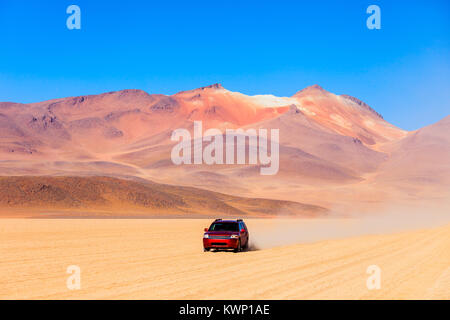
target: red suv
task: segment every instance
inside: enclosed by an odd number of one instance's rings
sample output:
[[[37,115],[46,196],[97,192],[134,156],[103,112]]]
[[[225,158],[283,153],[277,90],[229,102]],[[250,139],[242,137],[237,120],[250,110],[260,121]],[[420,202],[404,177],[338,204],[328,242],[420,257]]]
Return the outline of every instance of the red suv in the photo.
[[[246,226],[242,219],[232,220],[228,220],[216,219],[209,228],[205,228],[204,232],[203,241],[204,251],[209,251],[212,249],[233,249],[234,252],[237,252],[248,249],[249,238],[249,234]]]

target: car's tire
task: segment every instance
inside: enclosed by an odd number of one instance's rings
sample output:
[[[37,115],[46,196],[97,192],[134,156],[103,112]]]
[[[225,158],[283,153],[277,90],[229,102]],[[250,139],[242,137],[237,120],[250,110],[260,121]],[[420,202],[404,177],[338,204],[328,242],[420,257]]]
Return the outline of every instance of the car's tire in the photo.
[[[234,250],[235,253],[242,251],[241,242],[240,238],[238,244],[238,245]]]
[[[210,250],[210,248],[204,248],[204,252],[209,252]]]
[[[249,239],[247,239],[246,244],[242,247],[243,251],[248,251],[249,245]]]

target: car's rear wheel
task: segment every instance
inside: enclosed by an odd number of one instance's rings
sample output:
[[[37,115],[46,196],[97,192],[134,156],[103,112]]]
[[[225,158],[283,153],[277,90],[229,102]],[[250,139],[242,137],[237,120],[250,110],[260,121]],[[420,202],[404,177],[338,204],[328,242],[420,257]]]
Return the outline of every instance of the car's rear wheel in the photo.
[[[247,238],[246,244],[241,248],[245,251],[247,251],[249,246],[249,240]]]
[[[235,253],[240,252],[242,250],[240,238],[238,244],[238,245],[234,250]]]
[[[204,252],[209,252],[210,250],[210,248],[204,248]]]

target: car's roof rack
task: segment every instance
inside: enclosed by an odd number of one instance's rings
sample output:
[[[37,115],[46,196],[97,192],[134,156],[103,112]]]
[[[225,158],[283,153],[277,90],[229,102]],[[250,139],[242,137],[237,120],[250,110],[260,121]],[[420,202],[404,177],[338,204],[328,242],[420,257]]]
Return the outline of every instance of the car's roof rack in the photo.
[[[219,219],[215,219],[214,222],[220,221],[224,220],[221,218],[217,218]],[[241,222],[244,220],[242,219],[236,219],[236,222]]]

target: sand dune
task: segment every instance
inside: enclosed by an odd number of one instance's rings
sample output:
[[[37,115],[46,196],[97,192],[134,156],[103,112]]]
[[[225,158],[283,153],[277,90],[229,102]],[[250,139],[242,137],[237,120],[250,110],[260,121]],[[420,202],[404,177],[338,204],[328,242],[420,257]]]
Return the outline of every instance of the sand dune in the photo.
[[[275,247],[236,254],[223,252],[217,253],[203,253],[201,243],[202,229],[212,221],[202,220],[4,220],[0,221],[0,298],[7,299],[292,299],[450,299],[450,225],[385,234],[380,230],[378,235],[360,235],[347,238],[279,244]],[[247,221],[251,237],[257,238],[276,227],[280,230],[294,226],[298,233],[310,229],[312,220],[251,220]],[[66,272],[68,265],[78,265],[81,269],[81,289],[73,291],[67,289],[66,282],[69,276]],[[381,270],[381,289],[368,291],[366,269],[371,265],[377,265]],[[351,220],[316,221],[316,225],[333,225],[345,229],[351,227]]]

